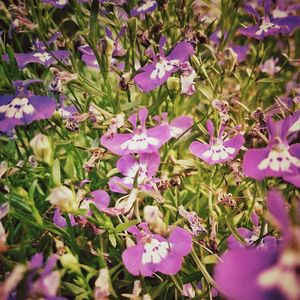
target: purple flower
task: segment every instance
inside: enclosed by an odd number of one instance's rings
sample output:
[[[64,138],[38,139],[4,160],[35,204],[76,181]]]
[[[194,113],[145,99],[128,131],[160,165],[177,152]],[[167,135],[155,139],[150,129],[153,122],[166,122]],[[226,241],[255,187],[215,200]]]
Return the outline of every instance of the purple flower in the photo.
[[[300,26],[300,16],[272,17],[270,9],[271,1],[267,0],[264,6],[264,15],[262,18],[260,15],[251,5],[245,5],[245,10],[254,17],[256,21],[256,25],[252,26],[249,26],[245,28],[240,28],[238,31],[244,35],[255,38],[262,41],[265,37],[274,35],[280,33],[285,34],[289,34],[295,29]]]
[[[61,9],[68,4],[68,0],[42,0],[43,3],[49,4],[54,6],[60,9]]]
[[[275,73],[279,72],[280,68],[281,69],[278,65],[277,67],[276,65],[278,61],[278,58],[275,58],[275,59],[272,57],[264,62],[259,68],[261,71],[262,72],[266,73],[271,76],[274,76]]]
[[[67,226],[67,222],[65,218],[62,214],[61,210],[58,208],[56,208],[53,217],[53,223],[62,228]],[[69,213],[68,215],[70,220],[71,226],[73,226],[77,225],[77,223],[73,215]]]
[[[123,69],[122,64],[117,64],[117,60],[115,59],[121,57],[126,54],[126,50],[121,46],[119,41],[120,39],[124,34],[126,30],[126,26],[123,26],[115,39],[114,40],[113,35],[109,27],[106,27],[106,36],[113,41],[113,46],[112,59],[111,63],[114,65],[118,65],[116,66],[120,68],[118,69]],[[77,49],[82,53],[82,59],[85,64],[90,67],[93,68],[99,69],[99,67],[98,62],[94,53],[90,46],[86,44],[86,45],[81,46]],[[102,43],[104,46],[104,40],[103,38]]]
[[[94,68],[99,69],[98,61],[97,60],[95,55],[90,46],[86,44],[86,45],[81,46],[77,49],[82,53],[82,57],[81,58],[84,63],[91,68]]]
[[[221,126],[219,132],[218,137],[214,137],[214,126],[211,120],[208,120],[206,124],[207,129],[210,135],[210,143],[208,144],[200,142],[195,141],[190,145],[190,149],[191,153],[200,158],[207,163],[213,165],[213,164],[222,163],[234,159],[243,145],[244,143],[244,138],[242,134],[237,134],[233,137],[228,139],[228,137],[223,138],[224,129],[225,131],[225,126]]]
[[[269,249],[276,248],[277,244],[276,243],[276,238],[273,236],[267,236],[259,240],[260,234],[260,227],[258,223],[258,219],[257,215],[253,213],[251,217],[251,220],[253,224],[253,230],[250,230],[246,228],[237,228],[237,231],[240,236],[244,239],[245,243],[245,244],[242,243],[238,240],[232,235],[229,236],[227,240],[227,247],[231,250],[254,246],[258,248],[265,248]]]
[[[44,96],[35,95],[27,89],[28,85],[37,82],[41,82],[41,80],[36,80],[22,81],[18,80],[13,82],[15,89],[15,95],[10,95],[0,96],[0,131],[7,132],[14,128],[15,126],[29,124],[36,120],[46,119],[52,116],[55,111],[56,106],[56,102],[54,99]]]
[[[168,125],[164,124],[147,129],[145,123],[148,115],[148,111],[145,107],[139,110],[138,114],[134,114],[130,116],[128,120],[132,125],[133,129],[132,133],[127,133],[108,135],[103,135],[101,139],[101,144],[113,153],[119,155],[138,153],[150,153],[158,151],[163,144],[167,142],[170,138],[170,130]],[[140,122],[140,125],[137,125],[138,118]]]
[[[178,227],[175,227],[167,239],[157,234],[152,234],[148,228],[147,223],[142,223],[138,226],[133,226],[127,230],[134,235],[137,242],[136,245],[128,248],[123,252],[122,257],[123,262],[127,270],[133,275],[151,276],[156,272],[160,272],[169,275],[173,275],[180,271],[182,263],[182,257],[187,255],[190,253],[192,246],[192,239],[190,233],[183,229]]]
[[[56,297],[57,292],[60,284],[60,276],[59,271],[53,271],[54,266],[55,267],[58,257],[55,255],[50,256],[47,261],[48,262],[43,263],[43,255],[40,253],[34,255],[29,263],[29,274],[27,278],[26,277],[27,287],[26,292],[28,293],[26,299],[29,298],[42,297],[46,299],[53,299],[62,300],[66,298],[60,297]]]
[[[81,209],[86,209],[87,211],[86,215],[90,217],[92,213],[89,207],[90,203],[94,204],[100,211],[105,210],[108,206],[110,202],[110,198],[108,194],[105,191],[101,190],[97,190],[90,193],[92,197],[93,198],[87,198],[82,201],[79,207]],[[61,211],[57,208],[55,211],[53,218],[53,221],[57,226],[62,227],[66,227],[67,223],[65,217],[63,216]],[[77,225],[77,222],[72,214],[67,214],[69,215],[71,226],[73,226]],[[85,217],[81,216],[80,215],[79,219],[86,219]]]
[[[249,46],[248,45],[244,46],[238,45],[232,45],[231,48],[233,52],[236,56],[236,59],[238,64],[244,61],[247,55],[249,50]]]
[[[171,121],[169,126],[170,128],[171,137],[176,139],[186,132],[187,135],[190,131],[191,130],[187,131],[189,129],[193,126],[193,120],[191,117],[185,116],[179,116]]]
[[[119,193],[123,193],[127,194],[128,191],[122,188],[122,186],[128,187],[128,190],[132,189],[135,178],[137,175],[137,180],[138,188],[142,190],[152,190],[156,188],[155,183],[159,180],[152,177],[158,172],[160,161],[159,153],[155,152],[153,153],[149,153],[141,154],[138,160],[132,155],[125,155],[120,158],[117,163],[117,168],[125,177],[122,178],[115,176],[110,179],[109,184],[111,191]]]
[[[253,300],[271,300],[275,299],[292,300],[296,300],[300,299],[300,284],[298,271],[300,266],[299,245],[299,232],[297,235],[297,228],[291,228],[287,213],[284,208],[284,200],[279,192],[272,190],[268,193],[268,206],[270,213],[275,220],[282,232],[284,238],[280,247],[270,249],[248,248],[234,250],[230,250],[222,256],[222,262],[216,265],[214,278],[221,292],[229,298],[233,300]]]
[[[133,16],[141,15],[142,18],[144,18],[146,13],[150,13],[156,9],[158,5],[156,1],[152,0],[143,0],[141,5],[138,7],[131,10],[130,11],[130,15]]]
[[[227,49],[231,50],[236,57],[236,61],[238,64],[244,61],[247,55],[249,50],[249,46],[248,45],[244,46],[240,45],[236,45],[231,42],[230,41]],[[209,39],[212,43],[213,44],[217,47],[219,46],[222,36],[222,31],[219,29],[214,32],[211,35]],[[228,34],[225,30],[224,35],[224,37],[222,38],[226,39],[228,35]]]
[[[54,64],[58,61],[62,61],[69,58],[69,51],[65,50],[55,50],[48,52],[46,45],[49,46],[55,41],[60,34],[58,31],[45,45],[44,42],[36,41],[33,48],[35,52],[27,53],[15,53],[15,58],[18,65],[20,69],[25,68],[27,64],[32,63],[38,63],[48,67],[52,64]],[[3,54],[3,60],[9,62],[8,54]]]
[[[127,51],[122,47],[119,41],[121,37],[125,34],[126,28],[126,26],[123,26],[120,30],[116,37],[117,38],[114,38],[112,32],[109,27],[106,27],[106,33],[107,37],[114,41],[113,47],[113,51],[112,56],[113,58],[120,57],[121,57],[125,55]]]
[[[159,54],[155,56],[154,52],[152,55],[153,63],[148,64],[138,70],[139,73],[134,77],[134,81],[143,92],[148,92],[162,85],[172,74],[178,70],[179,64],[183,62],[188,61],[189,57],[194,54],[194,50],[192,44],[185,42],[179,42],[174,48],[168,56],[164,55],[163,47],[166,42],[166,37],[161,37],[159,45]]]
[[[299,131],[299,114],[298,113],[279,122],[275,122],[269,117],[267,121],[267,126],[269,134],[269,143],[267,147],[258,149],[250,149],[245,153],[243,161],[243,171],[245,175],[258,180],[261,180],[268,176],[277,177],[281,177],[286,181],[291,183],[300,188],[300,144],[294,144],[290,146],[288,140],[288,135],[294,131]]]
[[[181,94],[185,94],[189,96],[193,95],[196,91],[194,79],[198,76],[197,75],[195,71],[192,67],[189,62],[184,62],[179,65],[179,68],[181,72],[180,80],[181,82]]]
[[[183,134],[186,132],[187,135],[190,131],[189,129],[193,126],[193,120],[191,117],[183,115],[175,118],[169,124],[167,118],[167,113],[162,113],[161,115],[155,116],[152,118],[159,124],[165,124],[169,125],[171,138],[178,138]]]

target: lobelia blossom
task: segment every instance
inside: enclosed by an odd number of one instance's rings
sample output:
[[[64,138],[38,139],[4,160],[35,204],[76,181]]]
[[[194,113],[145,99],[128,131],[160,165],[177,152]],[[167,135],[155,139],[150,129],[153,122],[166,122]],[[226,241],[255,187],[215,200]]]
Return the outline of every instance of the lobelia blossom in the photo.
[[[197,75],[195,71],[192,67],[189,62],[184,62],[179,65],[179,69],[181,72],[180,80],[181,84],[181,94],[185,94],[189,96],[193,95],[196,91],[195,83],[194,80],[197,76]]]
[[[192,154],[200,158],[207,163],[211,165],[225,162],[234,159],[243,145],[244,143],[244,138],[242,134],[237,134],[231,138],[225,137],[224,139],[223,134],[226,126],[222,125],[220,128],[218,136],[214,138],[214,126],[211,120],[207,120],[206,127],[209,133],[210,137],[210,143],[208,144],[196,141],[192,142],[189,148]]]
[[[26,291],[28,294],[26,299],[31,298],[42,297],[45,299],[65,300],[67,298],[56,296],[60,283],[60,276],[59,271],[53,271],[58,259],[57,255],[53,255],[49,257],[46,263],[43,263],[43,255],[39,253],[35,254],[29,263],[29,274],[26,279],[27,287]]]
[[[267,127],[269,135],[269,142],[268,147],[256,149],[249,149],[245,154],[243,160],[243,171],[246,176],[253,178],[260,181],[266,177],[281,177],[286,181],[291,183],[300,188],[300,143],[289,145],[288,136],[294,132],[299,132],[299,113],[297,113],[282,120],[283,121],[274,122],[272,118],[267,118]]]
[[[298,271],[300,264],[300,245],[299,224],[293,227],[289,222],[289,218],[285,208],[284,200],[281,194],[275,190],[271,190],[268,194],[268,198],[267,205],[271,216],[274,221],[274,225],[277,225],[283,236],[281,244],[276,248],[247,248],[230,250],[221,257],[222,261],[215,266],[214,278],[221,292],[230,299],[235,300],[272,300],[276,299],[289,300],[300,300],[300,283]],[[298,201],[298,215],[300,213]]]
[[[248,45],[242,46],[244,45],[237,45],[229,41],[228,43],[228,47],[225,48],[225,50],[229,50],[231,54],[235,57],[236,63],[238,64],[242,63],[245,59],[247,55],[249,50],[249,46]],[[214,32],[213,32],[209,38],[210,42],[216,47],[220,47],[219,46],[222,36],[222,31],[219,29],[218,29]],[[228,34],[225,30],[224,35],[224,37],[222,38],[226,39],[228,35]]]
[[[245,28],[240,28],[239,31],[241,34],[261,40],[268,36],[272,36],[280,33],[283,34],[288,35],[298,27],[300,26],[300,16],[294,16],[290,15],[282,17],[276,17],[272,16],[272,11],[270,10],[271,4],[271,0],[265,0],[264,3],[264,16],[260,16],[260,15],[251,5],[247,4],[245,5],[245,9],[247,13],[251,14],[254,18],[257,24],[253,26],[249,26]]]
[[[297,15],[297,10],[299,10],[300,6],[300,5],[297,0],[296,1],[290,0],[277,0],[276,2],[276,6],[272,11],[271,13],[274,18],[287,17],[285,16],[292,15]]]
[[[36,120],[46,119],[51,117],[54,114],[56,106],[56,102],[54,99],[44,96],[35,95],[27,89],[30,84],[43,81],[39,80],[32,80],[24,81],[18,80],[13,82],[15,89],[15,95],[4,95],[0,96],[0,131],[7,132],[11,130],[16,126],[29,124]]]
[[[195,53],[194,49],[192,45],[188,42],[179,42],[173,49],[167,57],[164,53],[163,47],[166,43],[166,37],[161,37],[159,44],[159,54],[155,55],[152,50],[151,54],[153,62],[144,66],[137,71],[139,73],[134,77],[134,81],[140,89],[144,92],[148,92],[160,86],[167,81],[167,80],[173,73],[178,71],[179,65],[181,63],[188,61],[189,57]]]
[[[154,0],[142,0],[142,1],[141,5],[137,7],[130,10],[130,15],[132,16],[136,16],[140,15],[142,19],[144,19],[146,14],[150,13],[156,9],[158,5],[156,1]]]
[[[23,265],[19,264],[14,267],[14,268],[10,273],[5,280],[5,281],[0,283],[0,300],[4,300],[15,299],[9,296],[15,290],[18,285],[22,280],[26,272],[26,267]]]
[[[47,67],[53,64],[57,63],[57,61],[63,61],[69,58],[70,53],[66,50],[55,50],[48,52],[47,46],[48,48],[55,41],[60,34],[58,31],[49,41],[45,43],[38,40],[34,42],[33,48],[34,52],[28,53],[15,53],[15,58],[19,68],[22,69],[26,67],[30,63],[36,63],[41,64]],[[9,62],[8,54],[3,54],[3,60]]]
[[[239,65],[241,63],[245,60],[249,50],[249,46],[247,45],[243,46],[239,45],[233,45],[228,49],[231,49],[233,53],[236,57],[236,61]]]
[[[190,131],[189,129],[193,126],[193,120],[191,117],[183,115],[175,118],[169,123],[168,124],[167,113],[162,113],[161,115],[155,116],[152,118],[159,124],[166,124],[169,126],[170,130],[170,134],[171,138],[177,138],[181,137],[184,133],[189,135]]]
[[[120,69],[124,69],[122,65],[123,64],[117,64],[117,59],[125,55],[126,54],[126,50],[122,47],[119,40],[120,40],[125,33],[127,27],[123,26],[120,31],[114,40],[112,32],[109,27],[106,27],[106,39],[104,39],[100,40],[101,43],[103,47],[107,49],[109,47],[108,44],[112,43],[111,62],[114,65]],[[94,53],[90,46],[86,44],[86,45],[81,46],[77,49],[82,53],[82,59],[83,61],[88,67],[93,68],[99,69],[99,67],[98,62]]]
[[[101,145],[105,147],[114,154],[121,155],[137,153],[152,153],[158,151],[163,144],[167,142],[170,138],[170,129],[168,125],[164,124],[147,129],[145,124],[148,114],[148,110],[145,108],[141,108],[137,114],[134,114],[129,117],[128,120],[131,124],[133,128],[132,133],[117,133],[112,135],[104,134],[101,138]],[[136,125],[138,120],[140,121],[140,125]]]
[[[133,226],[128,229],[128,232],[134,234],[137,244],[126,249],[122,254],[122,260],[127,270],[133,275],[151,276],[156,272],[158,272],[169,275],[173,275],[180,271],[182,264],[182,257],[183,257],[189,254],[192,248],[192,239],[190,233],[179,227],[175,227],[167,239],[157,234],[153,234],[149,231],[147,223],[142,223],[137,226]]]
[[[243,248],[252,246],[258,248],[264,248],[269,249],[276,248],[277,246],[277,242],[275,237],[273,236],[266,236],[260,239],[260,229],[258,217],[254,212],[251,216],[251,220],[253,225],[253,230],[250,230],[246,228],[237,228],[237,231],[240,236],[244,239],[245,243],[246,244],[244,244],[238,240],[232,235],[229,236],[227,240],[227,247],[231,250]]]
[[[155,152],[153,153],[147,153],[141,154],[138,160],[132,155],[125,155],[120,158],[117,163],[117,168],[125,177],[121,178],[117,176],[111,178],[108,184],[111,191],[119,193],[123,193],[127,194],[128,190],[132,189],[136,177],[137,175],[137,185],[138,189],[142,190],[156,190],[156,183],[160,180],[152,177],[157,173],[160,163],[160,158],[159,153]],[[121,188],[124,186],[124,187],[128,189]]]
[[[273,57],[264,62],[263,64],[259,66],[260,71],[266,73],[271,76],[272,76],[276,75],[274,74],[280,71],[281,67],[277,66],[276,65],[279,59],[277,58],[274,59]]]
[[[110,202],[110,198],[108,194],[105,191],[101,190],[97,190],[90,193],[92,197],[88,197],[86,198],[80,203],[79,208],[82,209],[86,209],[87,211],[86,215],[90,217],[92,213],[89,206],[91,203],[95,205],[98,209],[100,211],[101,211],[105,210],[108,206]],[[56,208],[53,218],[53,221],[57,226],[62,227],[66,227],[67,223],[65,218],[62,214],[62,211],[58,208]],[[77,222],[74,217],[70,212],[69,214],[70,222],[72,226],[78,225],[77,224]],[[76,219],[86,219],[85,217],[81,216],[80,216]]]

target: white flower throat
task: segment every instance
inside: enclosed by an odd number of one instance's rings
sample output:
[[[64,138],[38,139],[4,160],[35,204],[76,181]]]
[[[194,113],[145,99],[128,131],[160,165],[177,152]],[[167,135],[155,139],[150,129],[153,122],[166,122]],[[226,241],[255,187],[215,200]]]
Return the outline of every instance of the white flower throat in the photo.
[[[42,63],[45,63],[49,61],[52,57],[48,52],[38,53],[40,52],[33,54],[33,56],[38,58]]]
[[[288,249],[280,256],[279,261],[275,265],[264,271],[260,273],[257,279],[260,286],[267,289],[278,288],[285,297],[283,299],[295,300],[299,300],[300,296],[299,274],[297,274],[297,270],[300,266],[300,258],[299,254],[294,250]]]
[[[147,172],[147,165],[139,163],[135,163],[127,172],[127,176],[125,177],[124,178],[124,182],[128,184],[133,184],[136,175],[138,172],[138,176],[137,180],[138,184],[144,184],[148,182],[149,180]]]
[[[159,241],[156,239],[152,239],[152,240],[144,245],[144,252],[142,258],[142,262],[143,264],[150,263],[154,263],[156,264],[162,262],[160,261],[164,259],[167,257],[169,249],[169,243],[165,241]]]
[[[149,9],[149,8],[153,8],[151,7],[157,2],[155,1],[149,0],[147,1],[143,4],[136,10],[139,12],[143,12]]]
[[[300,160],[297,158],[291,155],[288,150],[288,147],[283,144],[279,144],[271,150],[266,158],[262,160],[258,166],[259,170],[264,170],[268,168],[269,168],[273,171],[278,172],[282,171],[283,172],[292,172],[290,168],[293,165],[299,168],[300,168]]]
[[[236,150],[235,148],[229,147],[224,146],[222,141],[218,140],[215,144],[211,145],[210,149],[203,153],[203,156],[206,158],[210,158],[214,161],[222,160],[228,158],[229,156],[234,154]]]
[[[157,146],[159,143],[160,142],[156,139],[152,137],[147,136],[147,133],[142,131],[137,131],[132,137],[131,139],[122,143],[120,147],[123,150],[127,149],[131,151],[145,150],[146,149],[150,146],[149,145]]]
[[[16,97],[18,98],[13,99],[9,104],[0,106],[0,113],[5,113],[5,117],[8,118],[14,118],[19,119],[23,118],[24,114],[24,113],[29,114],[30,114],[34,113],[35,109],[34,108],[29,102],[28,98],[24,97],[22,98]]]
[[[271,29],[280,28],[278,25],[274,24],[269,21],[266,21],[264,18],[260,26],[259,27],[258,31],[255,32],[256,35],[262,35],[260,34],[265,33],[267,32]]]
[[[160,79],[161,79],[165,76],[166,72],[172,71],[175,66],[178,65],[179,61],[177,60],[171,60],[169,61],[165,59],[161,58],[160,59],[157,63],[156,62],[155,68],[152,72],[150,76],[151,79],[154,80],[158,77]]]

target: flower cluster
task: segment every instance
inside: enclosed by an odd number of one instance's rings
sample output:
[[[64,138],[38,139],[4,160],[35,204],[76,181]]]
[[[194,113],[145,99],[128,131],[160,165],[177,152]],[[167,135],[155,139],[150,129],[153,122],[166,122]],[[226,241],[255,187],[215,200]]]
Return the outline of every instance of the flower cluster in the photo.
[[[297,0],[205,1],[187,0],[60,0],[22,1],[1,1],[0,63],[0,300],[19,299],[98,299],[161,299],[300,300],[300,89],[299,56],[300,5]]]

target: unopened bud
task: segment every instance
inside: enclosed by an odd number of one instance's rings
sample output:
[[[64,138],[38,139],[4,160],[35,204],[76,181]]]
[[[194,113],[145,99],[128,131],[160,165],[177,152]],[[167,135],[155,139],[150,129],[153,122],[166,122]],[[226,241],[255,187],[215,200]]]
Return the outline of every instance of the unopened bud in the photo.
[[[80,266],[77,259],[76,258],[72,253],[67,253],[60,256],[60,260],[63,267],[70,270],[70,271],[77,272],[80,270]]]
[[[48,197],[49,202],[54,205],[64,212],[71,212],[77,209],[78,207],[78,201],[74,192],[65,186],[60,186],[51,190],[51,194]]]
[[[104,300],[109,299],[110,291],[110,281],[109,272],[107,268],[102,268],[104,269],[100,269],[99,275],[96,281],[95,282],[94,299],[97,300]]]
[[[178,91],[180,87],[180,85],[179,78],[175,77],[169,77],[167,81],[167,86],[170,91]]]
[[[109,65],[110,65],[111,60],[113,52],[114,46],[114,41],[108,37],[105,37],[105,55],[108,61]]]
[[[161,211],[160,212],[157,206],[145,206],[144,209],[144,217],[145,221],[149,224],[150,228],[155,232],[159,234],[164,234],[166,231],[166,226],[163,220],[163,215]]]
[[[31,140],[30,145],[33,151],[34,155],[37,160],[43,161],[48,164],[51,165],[52,163],[52,150],[51,143],[49,139],[46,135],[40,134],[38,134]]]

